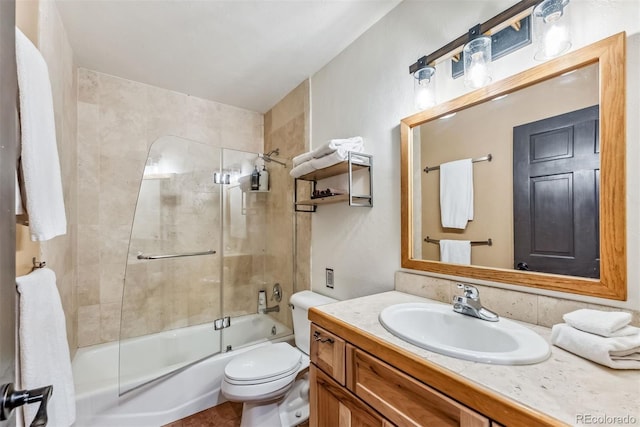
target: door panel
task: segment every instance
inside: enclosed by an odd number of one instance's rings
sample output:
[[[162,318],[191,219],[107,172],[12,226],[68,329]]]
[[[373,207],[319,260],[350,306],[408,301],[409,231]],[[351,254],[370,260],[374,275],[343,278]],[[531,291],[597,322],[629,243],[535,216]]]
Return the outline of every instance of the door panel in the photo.
[[[599,278],[599,170],[598,105],[513,128],[514,130],[514,268],[592,278]]]
[[[0,1],[0,385],[14,382],[15,378],[15,240],[15,172],[17,144],[16,113],[17,80],[16,75],[15,52],[15,1]],[[2,427],[15,425],[15,410],[8,421],[0,421]]]

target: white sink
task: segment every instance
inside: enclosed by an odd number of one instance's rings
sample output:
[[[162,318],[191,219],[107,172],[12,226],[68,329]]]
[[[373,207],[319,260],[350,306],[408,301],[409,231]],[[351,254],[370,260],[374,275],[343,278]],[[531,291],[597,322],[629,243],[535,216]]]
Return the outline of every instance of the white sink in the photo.
[[[379,322],[392,334],[410,343],[434,352],[462,359],[491,364],[517,365],[538,363],[547,359],[550,355],[549,345],[543,338],[531,330],[512,321],[502,318],[496,322],[490,322],[454,312],[451,305],[427,303],[404,303],[387,307],[379,314]]]

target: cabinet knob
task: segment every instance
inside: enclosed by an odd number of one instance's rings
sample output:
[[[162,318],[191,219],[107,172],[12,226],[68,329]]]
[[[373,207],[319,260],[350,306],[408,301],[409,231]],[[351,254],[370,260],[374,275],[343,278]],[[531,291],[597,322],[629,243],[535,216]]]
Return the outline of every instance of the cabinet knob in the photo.
[[[316,331],[315,331],[313,336],[314,340],[320,342],[320,343],[324,343],[327,342],[332,344],[334,343],[334,339],[329,337],[325,338],[322,338],[320,332]]]

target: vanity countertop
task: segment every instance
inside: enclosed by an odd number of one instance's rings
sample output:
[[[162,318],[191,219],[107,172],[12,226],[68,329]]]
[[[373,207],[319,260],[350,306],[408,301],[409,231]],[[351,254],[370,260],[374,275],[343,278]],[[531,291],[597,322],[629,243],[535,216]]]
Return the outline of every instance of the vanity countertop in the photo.
[[[640,425],[640,370],[615,370],[593,363],[552,345],[550,358],[538,364],[514,366],[485,364],[463,360],[438,354],[413,345],[391,334],[378,322],[378,314],[385,308],[394,304],[410,302],[437,302],[413,295],[392,291],[311,308],[309,316],[311,320],[392,364],[399,363],[398,368],[496,420],[509,425],[509,410],[513,409],[532,419],[544,419],[546,425],[553,424],[555,419],[570,425]],[[549,341],[552,330],[544,327],[518,322],[531,329]],[[502,402],[502,406],[487,405],[488,397]]]

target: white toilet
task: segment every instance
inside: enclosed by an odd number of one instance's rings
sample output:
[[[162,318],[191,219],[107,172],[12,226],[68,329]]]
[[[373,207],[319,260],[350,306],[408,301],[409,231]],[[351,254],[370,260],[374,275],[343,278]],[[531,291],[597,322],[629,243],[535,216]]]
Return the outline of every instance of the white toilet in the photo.
[[[309,418],[309,389],[308,372],[296,381],[297,374],[309,367],[310,323],[307,316],[310,307],[336,302],[336,300],[308,291],[303,291],[295,294],[290,298],[296,347],[283,343],[266,345],[239,355],[227,364],[221,390],[224,396],[229,400],[243,403],[241,427],[292,427]]]

